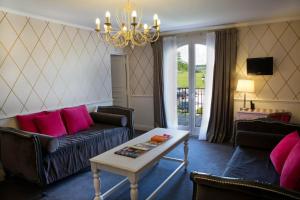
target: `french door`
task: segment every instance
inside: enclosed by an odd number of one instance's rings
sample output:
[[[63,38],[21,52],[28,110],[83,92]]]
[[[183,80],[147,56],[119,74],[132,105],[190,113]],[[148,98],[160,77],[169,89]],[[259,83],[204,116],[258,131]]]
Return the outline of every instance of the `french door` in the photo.
[[[178,125],[179,129],[190,130],[192,134],[198,134],[200,130],[201,123],[202,117],[203,105],[205,82],[206,58],[206,45],[194,42],[189,42],[178,47],[177,52],[177,105]]]

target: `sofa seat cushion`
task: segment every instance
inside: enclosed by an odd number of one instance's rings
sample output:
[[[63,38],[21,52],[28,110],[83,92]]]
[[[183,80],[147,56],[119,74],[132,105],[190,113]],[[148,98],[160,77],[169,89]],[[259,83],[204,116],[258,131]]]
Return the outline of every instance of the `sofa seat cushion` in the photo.
[[[128,137],[130,130],[126,127],[118,127],[110,125],[100,124],[95,124],[87,130],[79,132],[74,135],[66,135],[62,137],[57,138],[59,142],[59,147],[55,152],[45,155],[43,162],[44,171],[47,184],[51,183],[57,180],[71,175],[81,170],[90,166],[90,162],[89,159],[104,152],[125,142],[128,141]]]
[[[279,185],[279,176],[275,170],[274,167],[269,159],[270,152],[268,151],[254,149],[248,148],[237,147],[233,155],[228,163],[226,168],[223,174],[223,176],[236,178],[240,178],[245,180],[249,180],[272,184]]]
[[[105,124],[96,124],[86,129],[88,130],[81,131],[77,133],[74,135],[66,135],[63,137],[58,138],[59,142],[59,146],[58,149],[59,149],[71,146],[69,145],[79,144],[86,141],[90,139],[91,140],[99,134],[108,131],[110,132],[111,129],[115,129],[119,127]]]

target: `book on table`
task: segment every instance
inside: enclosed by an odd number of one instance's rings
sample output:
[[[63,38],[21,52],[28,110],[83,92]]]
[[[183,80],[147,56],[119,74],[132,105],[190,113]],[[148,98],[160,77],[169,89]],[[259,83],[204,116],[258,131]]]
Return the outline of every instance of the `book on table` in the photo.
[[[149,151],[154,148],[168,140],[171,136],[167,134],[162,134],[164,135],[156,135],[150,138],[150,140],[146,142],[133,145],[125,147],[115,152],[115,154],[122,155],[120,156],[125,156],[133,158],[136,158],[148,151]]]

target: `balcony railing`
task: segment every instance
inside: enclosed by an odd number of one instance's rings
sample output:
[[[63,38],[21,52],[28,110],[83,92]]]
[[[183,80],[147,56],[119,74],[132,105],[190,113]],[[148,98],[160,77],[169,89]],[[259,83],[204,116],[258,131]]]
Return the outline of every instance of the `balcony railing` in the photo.
[[[189,126],[189,117],[190,113],[189,108],[189,88],[177,88],[177,103],[178,121],[178,125],[187,126]],[[196,128],[201,126],[201,122],[203,109],[204,89],[205,88],[196,88],[195,91],[195,101],[194,99],[195,107],[195,124]]]

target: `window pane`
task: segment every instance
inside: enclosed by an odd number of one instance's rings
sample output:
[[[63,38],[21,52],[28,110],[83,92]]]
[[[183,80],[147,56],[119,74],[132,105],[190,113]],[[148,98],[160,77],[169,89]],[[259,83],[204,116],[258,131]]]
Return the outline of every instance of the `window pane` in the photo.
[[[202,115],[203,107],[204,92],[205,84],[205,80],[206,60],[207,56],[206,54],[207,52],[206,45],[199,44],[195,44],[195,126],[200,128],[201,124]]]
[[[178,67],[177,76],[177,105],[178,121],[178,125],[184,126],[188,126],[189,124],[189,100],[188,96],[189,92],[189,87],[188,66],[188,59],[189,61],[188,53],[189,55],[188,49],[188,45],[180,46],[177,50],[177,63]]]

